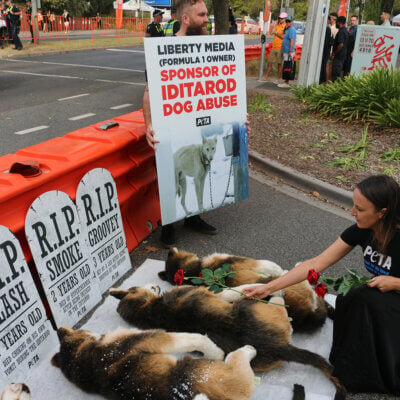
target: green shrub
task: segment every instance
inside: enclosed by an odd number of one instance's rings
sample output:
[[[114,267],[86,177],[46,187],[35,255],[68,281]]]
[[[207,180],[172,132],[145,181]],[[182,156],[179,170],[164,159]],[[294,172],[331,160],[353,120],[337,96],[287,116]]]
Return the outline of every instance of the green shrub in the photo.
[[[321,85],[315,84],[308,87],[292,87],[292,91],[298,100],[306,103],[308,108],[325,116],[333,117],[348,122],[355,120],[359,120],[381,126],[387,126],[400,127],[400,70],[386,69],[376,69],[368,73],[364,73],[357,77],[353,75],[326,85]]]

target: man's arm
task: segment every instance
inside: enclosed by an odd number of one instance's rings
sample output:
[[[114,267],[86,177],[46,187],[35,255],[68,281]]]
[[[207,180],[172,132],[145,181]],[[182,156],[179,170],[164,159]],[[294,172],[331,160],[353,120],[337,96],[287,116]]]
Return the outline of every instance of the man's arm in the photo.
[[[154,139],[154,131],[152,125],[150,102],[148,86],[146,83],[146,85],[143,98],[143,112],[146,129],[146,139],[150,147],[154,150],[156,150],[155,143],[160,143]]]

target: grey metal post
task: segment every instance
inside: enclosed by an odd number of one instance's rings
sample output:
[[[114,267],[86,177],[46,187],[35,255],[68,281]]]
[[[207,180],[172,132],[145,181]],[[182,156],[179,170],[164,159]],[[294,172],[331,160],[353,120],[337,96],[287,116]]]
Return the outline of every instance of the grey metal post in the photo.
[[[298,85],[304,86],[308,86],[316,82],[319,82],[323,48],[326,30],[326,25],[330,0],[310,0],[307,16],[305,34],[303,43],[300,67],[298,81]]]
[[[266,40],[263,41],[261,45],[261,53],[260,58],[259,73],[258,80],[262,80],[263,76],[264,67],[265,59],[265,54]],[[264,21],[263,30],[263,34],[265,39],[265,37],[268,25],[268,21]]]
[[[39,32],[37,18],[37,11],[40,6],[40,0],[32,0],[31,2],[32,8],[32,12],[31,16],[33,24],[33,29],[35,41],[35,45],[39,43]]]

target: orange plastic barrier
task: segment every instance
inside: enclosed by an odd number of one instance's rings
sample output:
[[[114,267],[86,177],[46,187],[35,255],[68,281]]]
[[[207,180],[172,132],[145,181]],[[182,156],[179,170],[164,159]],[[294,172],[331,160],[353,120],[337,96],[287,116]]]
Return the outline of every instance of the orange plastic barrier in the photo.
[[[261,55],[261,44],[257,45],[251,45],[245,46],[245,61],[249,61],[255,59],[259,59]],[[301,59],[302,47],[302,45],[296,45],[295,48],[295,53],[294,60],[298,61],[299,60]],[[267,43],[265,49],[265,57],[268,58],[270,54],[272,46],[272,43]]]
[[[161,218],[160,211],[154,153],[147,144],[142,111],[138,111],[113,119],[120,125],[105,131],[100,129],[101,122],[34,146],[0,157],[0,224],[9,228],[19,239],[27,261],[32,259],[24,233],[24,226],[26,214],[30,205],[40,194],[52,190],[60,190],[66,192],[74,201],[78,184],[85,173],[94,168],[104,168],[110,171],[116,182],[129,252],[156,228]],[[9,172],[11,166],[18,162],[22,164],[27,160],[37,160],[42,174],[31,177],[24,177],[19,174]]]

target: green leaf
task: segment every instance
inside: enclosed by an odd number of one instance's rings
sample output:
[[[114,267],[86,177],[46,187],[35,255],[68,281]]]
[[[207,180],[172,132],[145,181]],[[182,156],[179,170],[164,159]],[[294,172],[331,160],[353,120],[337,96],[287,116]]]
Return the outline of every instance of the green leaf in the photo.
[[[200,285],[204,283],[203,282],[200,278],[195,278],[191,279],[191,282],[196,285]]]
[[[223,269],[221,268],[219,268],[214,271],[214,277],[217,279],[219,279],[224,276],[225,273]]]
[[[344,291],[350,286],[346,286],[348,285],[344,282],[342,282],[337,290],[338,294],[340,294],[344,293]]]
[[[223,271],[227,273],[231,271],[232,269],[230,264],[226,263],[225,262],[222,266]]]
[[[213,292],[216,293],[217,293],[217,292],[220,288],[218,285],[214,284],[210,286],[208,290]]]
[[[351,286],[346,286],[348,287],[344,288],[343,293],[342,291],[344,297],[347,293],[348,293],[351,288]]]
[[[203,277],[204,283],[208,286],[210,286],[214,284],[215,284],[215,280],[211,277],[212,278],[208,277],[204,278],[204,275]]]
[[[219,287],[216,289],[214,289],[214,293],[217,294],[223,291],[223,289]]]
[[[213,274],[213,271],[210,269],[206,268],[201,270],[203,279],[205,277],[209,277],[211,276],[212,278]]]
[[[235,272],[231,272],[226,276],[229,278],[234,278],[236,274]]]

